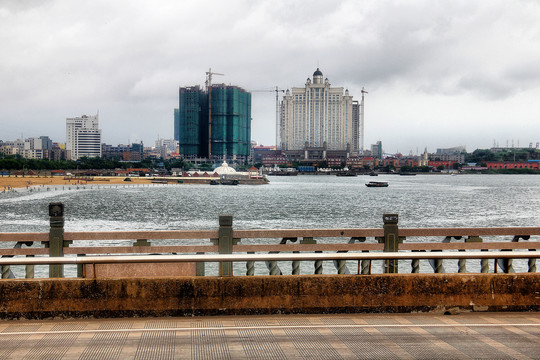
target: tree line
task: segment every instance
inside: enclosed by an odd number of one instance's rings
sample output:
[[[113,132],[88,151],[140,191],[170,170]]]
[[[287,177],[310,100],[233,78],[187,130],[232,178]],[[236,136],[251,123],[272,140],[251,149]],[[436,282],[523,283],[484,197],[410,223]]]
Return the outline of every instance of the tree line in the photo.
[[[152,169],[160,167],[169,170],[173,168],[185,168],[191,164],[179,159],[171,159],[167,160],[150,158],[145,159],[139,162],[123,162],[114,159],[92,158],[83,157],[76,161],[70,160],[32,159],[24,158],[18,155],[4,157],[0,159],[0,170],[67,170],[78,169],[82,170],[95,169],[117,169],[140,168],[150,168]]]

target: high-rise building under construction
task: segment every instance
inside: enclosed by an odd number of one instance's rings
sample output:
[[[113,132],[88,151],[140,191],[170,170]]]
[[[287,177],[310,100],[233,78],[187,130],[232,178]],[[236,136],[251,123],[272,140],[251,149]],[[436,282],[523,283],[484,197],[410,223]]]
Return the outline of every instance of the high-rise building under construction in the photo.
[[[204,92],[199,86],[181,87],[179,91],[179,108],[175,110],[175,139],[179,141],[179,152],[185,158],[234,159],[246,159],[250,154],[251,130],[251,94],[240,87],[221,84],[212,85]]]

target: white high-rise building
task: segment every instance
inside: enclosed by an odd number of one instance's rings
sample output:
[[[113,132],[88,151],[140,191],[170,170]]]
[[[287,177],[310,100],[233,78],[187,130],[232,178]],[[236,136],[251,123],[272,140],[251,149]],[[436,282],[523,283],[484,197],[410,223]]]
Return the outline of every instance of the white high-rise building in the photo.
[[[348,148],[357,147],[358,141],[354,139],[359,133],[353,129],[353,97],[342,87],[331,87],[328,78],[324,79],[321,71],[317,68],[313,75],[313,82],[309,77],[304,88],[293,87],[291,91],[287,90],[283,98],[281,113],[281,150],[303,150],[307,142],[309,147],[323,147],[326,142],[327,150],[344,150]]]
[[[101,157],[101,129],[98,129],[98,113],[94,116],[89,116],[83,115],[82,117],[70,118],[66,118],[66,150],[71,151],[71,159],[74,160],[84,157]]]

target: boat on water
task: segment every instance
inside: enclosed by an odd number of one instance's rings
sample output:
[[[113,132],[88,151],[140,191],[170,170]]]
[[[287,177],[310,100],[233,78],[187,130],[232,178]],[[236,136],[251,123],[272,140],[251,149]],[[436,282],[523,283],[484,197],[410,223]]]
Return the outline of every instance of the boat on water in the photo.
[[[239,181],[234,179],[222,179],[220,182],[221,185],[238,185],[239,183]]]
[[[355,173],[350,171],[348,172],[340,172],[335,175],[337,176],[351,177],[355,177],[358,175]]]
[[[371,181],[371,182],[364,184],[368,187],[388,187],[388,182],[381,182]]]
[[[235,179],[223,179],[219,180],[212,180],[210,181],[210,185],[238,185],[239,183],[239,181]]]

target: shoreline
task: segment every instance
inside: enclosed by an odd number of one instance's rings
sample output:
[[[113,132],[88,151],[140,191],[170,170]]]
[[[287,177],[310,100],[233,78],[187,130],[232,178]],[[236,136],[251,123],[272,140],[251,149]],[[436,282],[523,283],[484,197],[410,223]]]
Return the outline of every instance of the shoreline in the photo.
[[[48,176],[20,176],[16,177],[12,176],[4,176],[0,178],[0,192],[15,189],[20,189],[24,188],[28,189],[37,187],[71,185],[71,186],[82,185],[148,185],[157,184],[168,185],[209,184],[211,180],[215,180],[219,178],[211,177],[188,178],[180,177],[138,177],[112,176],[108,177],[104,176],[98,176],[87,178],[68,178],[57,176],[52,177]],[[253,185],[264,184],[265,180],[255,179],[240,180],[240,184],[246,184]],[[125,181],[128,177],[129,181]]]
[[[23,177],[19,176],[20,177],[0,177],[0,191],[19,188],[27,188],[39,186],[80,185],[99,184],[101,185],[112,184],[116,185],[129,183],[134,184],[151,184],[154,178],[131,178],[132,182],[124,182],[125,177],[95,177],[91,180],[80,179],[76,178],[66,179],[62,177],[32,176],[27,176]]]

